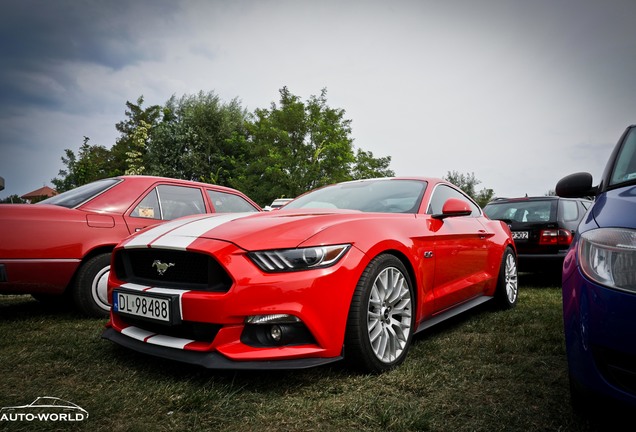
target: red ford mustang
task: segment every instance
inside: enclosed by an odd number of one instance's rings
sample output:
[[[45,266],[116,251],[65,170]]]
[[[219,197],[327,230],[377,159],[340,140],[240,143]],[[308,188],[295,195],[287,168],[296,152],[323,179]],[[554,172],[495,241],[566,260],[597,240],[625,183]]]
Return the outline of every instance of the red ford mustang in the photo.
[[[0,205],[0,294],[31,294],[40,300],[73,301],[85,313],[95,316],[107,316],[110,306],[107,301],[106,290],[112,249],[125,238],[142,228],[185,215],[220,212],[257,212],[262,210],[242,193],[233,189],[201,183],[149,176],[121,176],[97,181],[58,195],[34,205],[16,204]]]
[[[416,332],[493,298],[505,309],[515,306],[518,294],[516,252],[509,228],[501,222],[488,219],[469,197],[449,183],[433,178],[393,178],[347,182],[319,189],[299,197],[277,212],[207,215],[182,218],[142,232],[123,241],[114,251],[109,281],[109,297],[112,301],[111,318],[102,337],[140,352],[212,368],[259,369],[301,368],[319,365],[345,358],[361,371],[380,372],[402,363]]]

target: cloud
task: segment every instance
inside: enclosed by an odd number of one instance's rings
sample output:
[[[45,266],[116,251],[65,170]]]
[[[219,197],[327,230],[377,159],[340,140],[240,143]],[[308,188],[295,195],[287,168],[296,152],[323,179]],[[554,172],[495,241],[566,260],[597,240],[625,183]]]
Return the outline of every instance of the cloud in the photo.
[[[174,2],[162,0],[152,1],[152,14],[146,14],[148,3],[116,0],[107,2],[92,0],[79,2],[72,0],[41,1],[37,0],[11,0],[3,2],[3,12],[0,16],[0,38],[3,42],[1,54],[3,66],[0,71],[0,115],[28,106],[42,106],[72,111],[76,108],[73,102],[78,90],[77,70],[87,65],[98,66],[117,71],[131,64],[144,61],[159,55],[160,51],[145,42],[145,37],[156,38],[159,29],[168,26],[166,16],[171,16],[177,10]],[[153,30],[155,24],[158,28]]]
[[[471,0],[427,1],[308,1],[296,0],[183,1],[5,0],[0,23],[0,148],[8,156],[0,159],[0,173],[7,181],[6,193],[26,194],[57,174],[64,148],[77,149],[86,135],[92,143],[111,147],[117,136],[114,124],[124,118],[125,103],[144,95],[147,105],[164,104],[169,97],[211,90],[225,100],[239,98],[247,109],[265,108],[278,100],[278,90],[284,86],[304,99],[327,87],[329,105],[344,109],[352,122],[354,145],[378,156],[390,155],[396,174],[444,176],[449,171],[474,172],[483,187],[493,188],[498,195],[544,194],[564,175],[586,169],[598,178],[611,148],[627,125],[634,122],[636,79],[636,30],[630,21],[636,12],[633,0],[590,1],[482,1],[477,7]]]

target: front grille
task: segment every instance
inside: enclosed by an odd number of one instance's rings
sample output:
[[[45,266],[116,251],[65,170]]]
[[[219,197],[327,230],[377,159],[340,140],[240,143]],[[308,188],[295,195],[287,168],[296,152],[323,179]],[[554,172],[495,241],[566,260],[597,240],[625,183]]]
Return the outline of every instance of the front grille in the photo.
[[[118,278],[124,282],[152,286],[180,289],[220,292],[227,292],[232,284],[232,280],[222,266],[211,256],[194,252],[160,249],[125,249],[117,252],[114,261],[114,270]]]
[[[120,315],[120,319],[125,323],[153,333],[179,338],[189,339],[201,342],[211,343],[214,339],[222,326],[215,324],[203,323],[184,321],[177,325],[169,325],[157,323],[153,323],[146,320],[129,317],[124,317]]]
[[[599,369],[607,381],[620,388],[632,394],[636,394],[636,356],[619,352],[605,348],[597,347],[593,349],[595,360]]]

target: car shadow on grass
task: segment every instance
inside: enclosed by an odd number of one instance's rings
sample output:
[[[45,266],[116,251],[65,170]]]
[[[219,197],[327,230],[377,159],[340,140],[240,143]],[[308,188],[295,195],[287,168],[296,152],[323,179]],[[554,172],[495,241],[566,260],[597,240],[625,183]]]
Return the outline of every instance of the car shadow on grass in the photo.
[[[538,287],[545,288],[561,287],[562,273],[560,270],[547,270],[545,271],[519,272],[518,276],[518,280],[520,288],[532,287],[534,288]]]
[[[70,304],[70,302],[57,301],[53,302],[48,302],[38,301],[30,295],[2,295],[0,298],[0,321],[17,321],[31,319],[34,317],[45,317],[50,316],[51,318],[65,316],[78,316]]]

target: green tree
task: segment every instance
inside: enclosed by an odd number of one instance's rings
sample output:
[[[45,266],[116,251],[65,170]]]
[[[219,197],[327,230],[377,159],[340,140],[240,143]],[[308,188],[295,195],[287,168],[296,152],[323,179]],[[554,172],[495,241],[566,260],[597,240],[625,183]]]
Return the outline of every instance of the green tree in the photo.
[[[174,96],[169,99],[163,110],[163,118],[151,132],[147,147],[146,172],[150,174],[193,180],[212,182],[223,185],[231,185],[236,176],[240,176],[243,165],[242,161],[246,151],[243,146],[247,141],[236,138],[246,135],[245,123],[247,115],[237,99],[225,104],[212,92],[205,93],[200,92],[196,95],[186,95],[178,99]]]
[[[494,189],[484,188],[477,192],[476,187],[482,182],[475,178],[474,173],[465,174],[454,171],[448,171],[444,179],[458,187],[477,202],[483,208],[494,196]]]
[[[131,141],[131,149],[126,154],[128,158],[126,160],[128,167],[124,173],[128,175],[138,175],[143,174],[145,170],[143,158],[149,137],[148,135],[150,127],[150,125],[143,120],[141,120],[139,125],[134,132]]]
[[[248,125],[248,136],[244,138],[238,137],[238,141],[244,140],[249,153],[246,158],[245,170],[232,186],[244,191],[263,206],[278,197],[295,197],[311,189],[332,183],[365,177],[378,177],[393,173],[387,169],[391,157],[375,159],[370,152],[359,151],[355,155],[351,135],[351,120],[345,118],[345,110],[328,107],[327,90],[323,89],[319,96],[311,96],[305,103],[285,87],[280,90],[280,104],[272,103],[270,109],[256,109]]]
[[[144,109],[142,95],[134,103],[126,101],[125,119],[115,126],[121,134],[111,149],[90,145],[87,136],[77,155],[67,148],[62,159],[64,167],[52,182],[60,193],[97,179],[125,174],[146,174],[201,181],[233,187],[241,190],[263,205],[279,197],[294,197],[309,190],[326,184],[355,179],[390,176],[395,175],[389,168],[391,156],[375,158],[372,153],[361,149],[354,150],[351,134],[351,120],[345,118],[345,110],[328,107],[326,89],[304,101],[284,87],[280,92],[280,104],[272,103],[269,109],[256,109],[253,114],[248,114],[237,99],[224,103],[212,92],[170,98],[164,106],[154,105]]]
[[[145,167],[147,156],[147,143],[151,139],[154,129],[162,118],[163,111],[163,107],[159,105],[155,105],[145,108],[143,107],[144,99],[143,95],[137,98],[136,103],[126,101],[125,119],[117,123],[115,127],[120,134],[115,143],[110,150],[111,154],[112,165],[108,176],[115,176],[127,173],[134,173],[139,174],[145,170],[138,172],[140,167]],[[142,147],[140,139],[144,139],[144,144]]]
[[[16,194],[7,197],[1,200],[0,199],[0,204],[22,204],[26,203],[26,201]]]
[[[380,177],[391,177],[395,175],[394,171],[388,168],[390,164],[391,158],[390,156],[378,158],[374,158],[372,152],[359,149],[357,149],[356,157],[352,172],[353,179],[360,179]]]
[[[77,156],[71,149],[65,149],[65,155],[61,159],[66,168],[59,170],[58,176],[50,181],[55,185],[56,190],[60,193],[93,181],[104,178],[109,176],[111,161],[111,156],[110,151],[103,146],[89,144],[90,138],[85,136],[83,143],[79,150]]]

